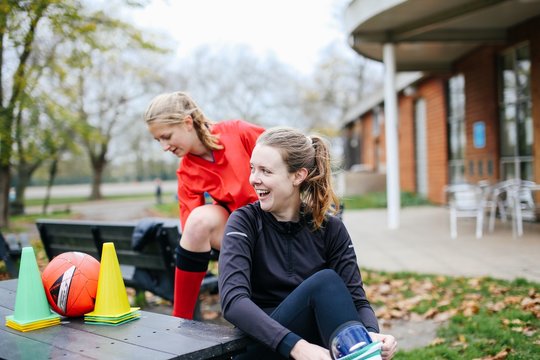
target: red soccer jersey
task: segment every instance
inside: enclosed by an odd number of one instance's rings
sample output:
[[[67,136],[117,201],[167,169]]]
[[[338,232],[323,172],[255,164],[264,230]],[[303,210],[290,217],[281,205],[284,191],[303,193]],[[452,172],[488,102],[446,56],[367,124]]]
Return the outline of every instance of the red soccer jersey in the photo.
[[[213,151],[213,161],[209,161],[197,156],[190,154],[185,155],[181,160],[177,171],[178,185],[178,195],[180,210],[180,218],[182,227],[184,227],[188,216],[193,209],[205,204],[204,193],[206,192],[219,204],[224,206],[231,212],[258,199],[253,188],[249,183],[251,154],[258,137],[265,129],[241,120],[231,120],[217,123],[212,126],[212,134],[219,134],[219,141],[223,149]]]

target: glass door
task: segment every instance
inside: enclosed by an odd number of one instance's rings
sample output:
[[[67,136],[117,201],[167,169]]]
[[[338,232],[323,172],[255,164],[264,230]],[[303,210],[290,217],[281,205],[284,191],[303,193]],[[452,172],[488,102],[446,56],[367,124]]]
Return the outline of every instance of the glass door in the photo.
[[[533,122],[531,112],[532,104],[530,86],[530,70],[531,66],[530,53],[528,44],[522,44],[503,53],[500,58],[500,149],[501,155],[500,159],[501,179],[518,178],[528,180],[533,180],[533,160],[532,156],[533,138]]]
[[[465,181],[465,170],[464,155],[466,143],[465,120],[465,80],[463,75],[461,74],[452,77],[448,80],[447,89],[448,126],[448,152],[449,184],[461,183]]]

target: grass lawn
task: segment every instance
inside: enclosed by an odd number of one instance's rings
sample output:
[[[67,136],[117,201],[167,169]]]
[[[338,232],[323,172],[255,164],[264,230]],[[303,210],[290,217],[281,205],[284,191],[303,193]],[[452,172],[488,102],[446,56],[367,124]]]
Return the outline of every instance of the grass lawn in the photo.
[[[437,337],[428,347],[398,352],[395,359],[425,360],[440,359],[499,359],[540,359],[540,284],[530,282],[520,279],[511,282],[489,278],[471,278],[438,276],[410,273],[392,273],[378,272],[362,269],[368,297],[372,303],[379,319],[399,319],[419,321],[423,319],[432,319],[445,323],[438,330]]]
[[[407,351],[399,351],[394,360],[475,359],[489,360],[540,359],[540,284],[520,279],[513,281],[507,281],[488,278],[471,278],[440,276],[411,273],[388,273],[362,269],[367,294],[375,309],[379,319],[384,320],[400,319],[407,321],[421,321],[426,318],[440,321],[443,325],[438,329],[437,338],[428,346]],[[372,194],[368,196],[343,199],[345,204],[345,210],[370,207],[384,207],[386,202],[384,194]],[[33,225],[36,218],[44,215],[16,217],[12,218],[12,231]],[[178,208],[176,203],[172,202],[156,206],[155,210],[162,216],[178,217]],[[409,194],[402,194],[402,206],[428,204],[424,201]],[[47,261],[39,241],[34,242],[39,264],[43,266]],[[77,214],[59,213],[50,216],[66,218]],[[0,279],[6,278],[5,269],[0,261]]]
[[[386,192],[375,192],[363,195],[342,197],[342,200],[345,210],[350,209],[386,208],[387,204]],[[402,207],[422,205],[427,205],[430,203],[425,199],[413,193],[407,192],[402,192],[400,195],[400,203]]]

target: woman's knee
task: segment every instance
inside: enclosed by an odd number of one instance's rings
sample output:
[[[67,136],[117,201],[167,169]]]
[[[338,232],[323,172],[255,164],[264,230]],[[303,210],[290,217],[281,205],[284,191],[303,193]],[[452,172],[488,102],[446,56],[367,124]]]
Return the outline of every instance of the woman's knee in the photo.
[[[196,208],[191,212],[186,222],[185,227],[182,232],[181,244],[189,250],[196,251],[206,251],[210,249],[210,246],[215,247],[216,243],[220,244],[220,237],[222,237],[225,224],[229,213],[222,207],[217,205],[205,205]]]
[[[339,275],[335,271],[331,269],[324,269],[317,272],[304,281],[303,284],[310,287],[314,290],[334,291],[335,288],[345,286],[343,281]]]
[[[337,274],[335,270],[331,269],[324,269],[319,271],[312,275],[313,276],[318,278],[322,280],[323,281],[334,281],[337,279],[341,279],[339,275]]]
[[[335,270],[331,269],[324,269],[317,272],[310,277],[315,279],[315,281],[325,283],[332,283],[336,281],[342,281],[341,277],[337,274]]]

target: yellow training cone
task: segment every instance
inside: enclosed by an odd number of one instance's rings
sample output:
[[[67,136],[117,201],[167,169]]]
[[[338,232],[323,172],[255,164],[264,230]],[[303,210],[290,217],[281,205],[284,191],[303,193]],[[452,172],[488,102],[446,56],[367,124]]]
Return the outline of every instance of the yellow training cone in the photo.
[[[115,249],[113,242],[103,243],[102,253],[94,311],[84,315],[90,317],[94,316],[105,317],[118,317],[140,309],[138,308],[131,308],[129,302]]]

